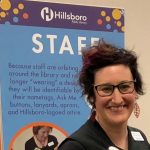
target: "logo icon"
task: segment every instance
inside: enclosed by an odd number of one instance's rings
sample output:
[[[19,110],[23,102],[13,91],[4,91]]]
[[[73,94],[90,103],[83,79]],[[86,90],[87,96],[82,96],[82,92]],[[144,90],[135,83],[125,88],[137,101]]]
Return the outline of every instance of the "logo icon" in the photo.
[[[41,16],[43,20],[47,21],[47,22],[52,20],[54,18],[54,14],[53,10],[48,8],[49,7],[44,7],[41,11]]]

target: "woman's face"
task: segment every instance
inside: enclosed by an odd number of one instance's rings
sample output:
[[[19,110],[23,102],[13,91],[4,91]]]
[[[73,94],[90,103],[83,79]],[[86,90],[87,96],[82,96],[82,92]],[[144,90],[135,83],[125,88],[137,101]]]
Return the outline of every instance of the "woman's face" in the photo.
[[[36,136],[38,140],[38,141],[43,142],[46,140],[47,140],[49,134],[51,130],[49,127],[43,127],[40,129],[39,130]]]
[[[119,88],[114,88],[112,95],[103,97],[99,96],[95,89],[94,90],[96,101],[95,100],[96,114],[96,118],[103,124],[112,126],[121,124],[126,123],[130,116],[134,108],[135,98],[136,100],[136,94],[135,90],[131,93],[125,94],[121,94],[118,89]],[[119,85],[117,84],[125,82],[129,81],[133,81],[133,78],[130,70],[129,67],[128,67],[124,65],[114,65],[112,66],[108,66],[103,68],[99,70],[95,73],[95,85],[104,84]]]

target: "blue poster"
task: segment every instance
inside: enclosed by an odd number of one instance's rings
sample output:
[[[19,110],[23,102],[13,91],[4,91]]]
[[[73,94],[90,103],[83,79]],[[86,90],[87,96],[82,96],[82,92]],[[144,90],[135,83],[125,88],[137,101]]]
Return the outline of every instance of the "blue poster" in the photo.
[[[124,46],[124,10],[117,8],[95,7],[54,3],[30,1],[8,0],[0,2],[0,86],[2,117],[2,130],[3,150],[25,150],[25,142],[33,136],[32,130],[33,126],[48,126],[52,128],[51,134],[57,138],[58,144],[81,125],[90,115],[90,108],[86,102],[86,98],[81,96],[82,94],[77,82],[82,60],[81,50],[94,44],[94,42],[98,41],[103,38],[104,40],[122,47]]]

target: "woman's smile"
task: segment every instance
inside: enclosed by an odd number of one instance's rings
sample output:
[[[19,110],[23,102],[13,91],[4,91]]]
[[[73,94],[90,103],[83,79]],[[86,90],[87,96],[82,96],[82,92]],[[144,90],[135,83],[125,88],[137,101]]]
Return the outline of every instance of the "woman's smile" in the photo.
[[[111,110],[111,111],[118,112],[122,111],[126,109],[127,109],[127,105],[118,105],[114,106],[108,106],[107,108]]]

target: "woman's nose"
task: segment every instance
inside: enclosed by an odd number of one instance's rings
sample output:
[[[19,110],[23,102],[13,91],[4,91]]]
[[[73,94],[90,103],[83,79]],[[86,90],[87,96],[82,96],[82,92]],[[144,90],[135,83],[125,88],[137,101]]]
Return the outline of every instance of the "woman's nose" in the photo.
[[[122,95],[118,89],[119,88],[115,88],[112,95],[112,102],[113,102],[117,104],[122,103],[123,99],[122,100]]]

